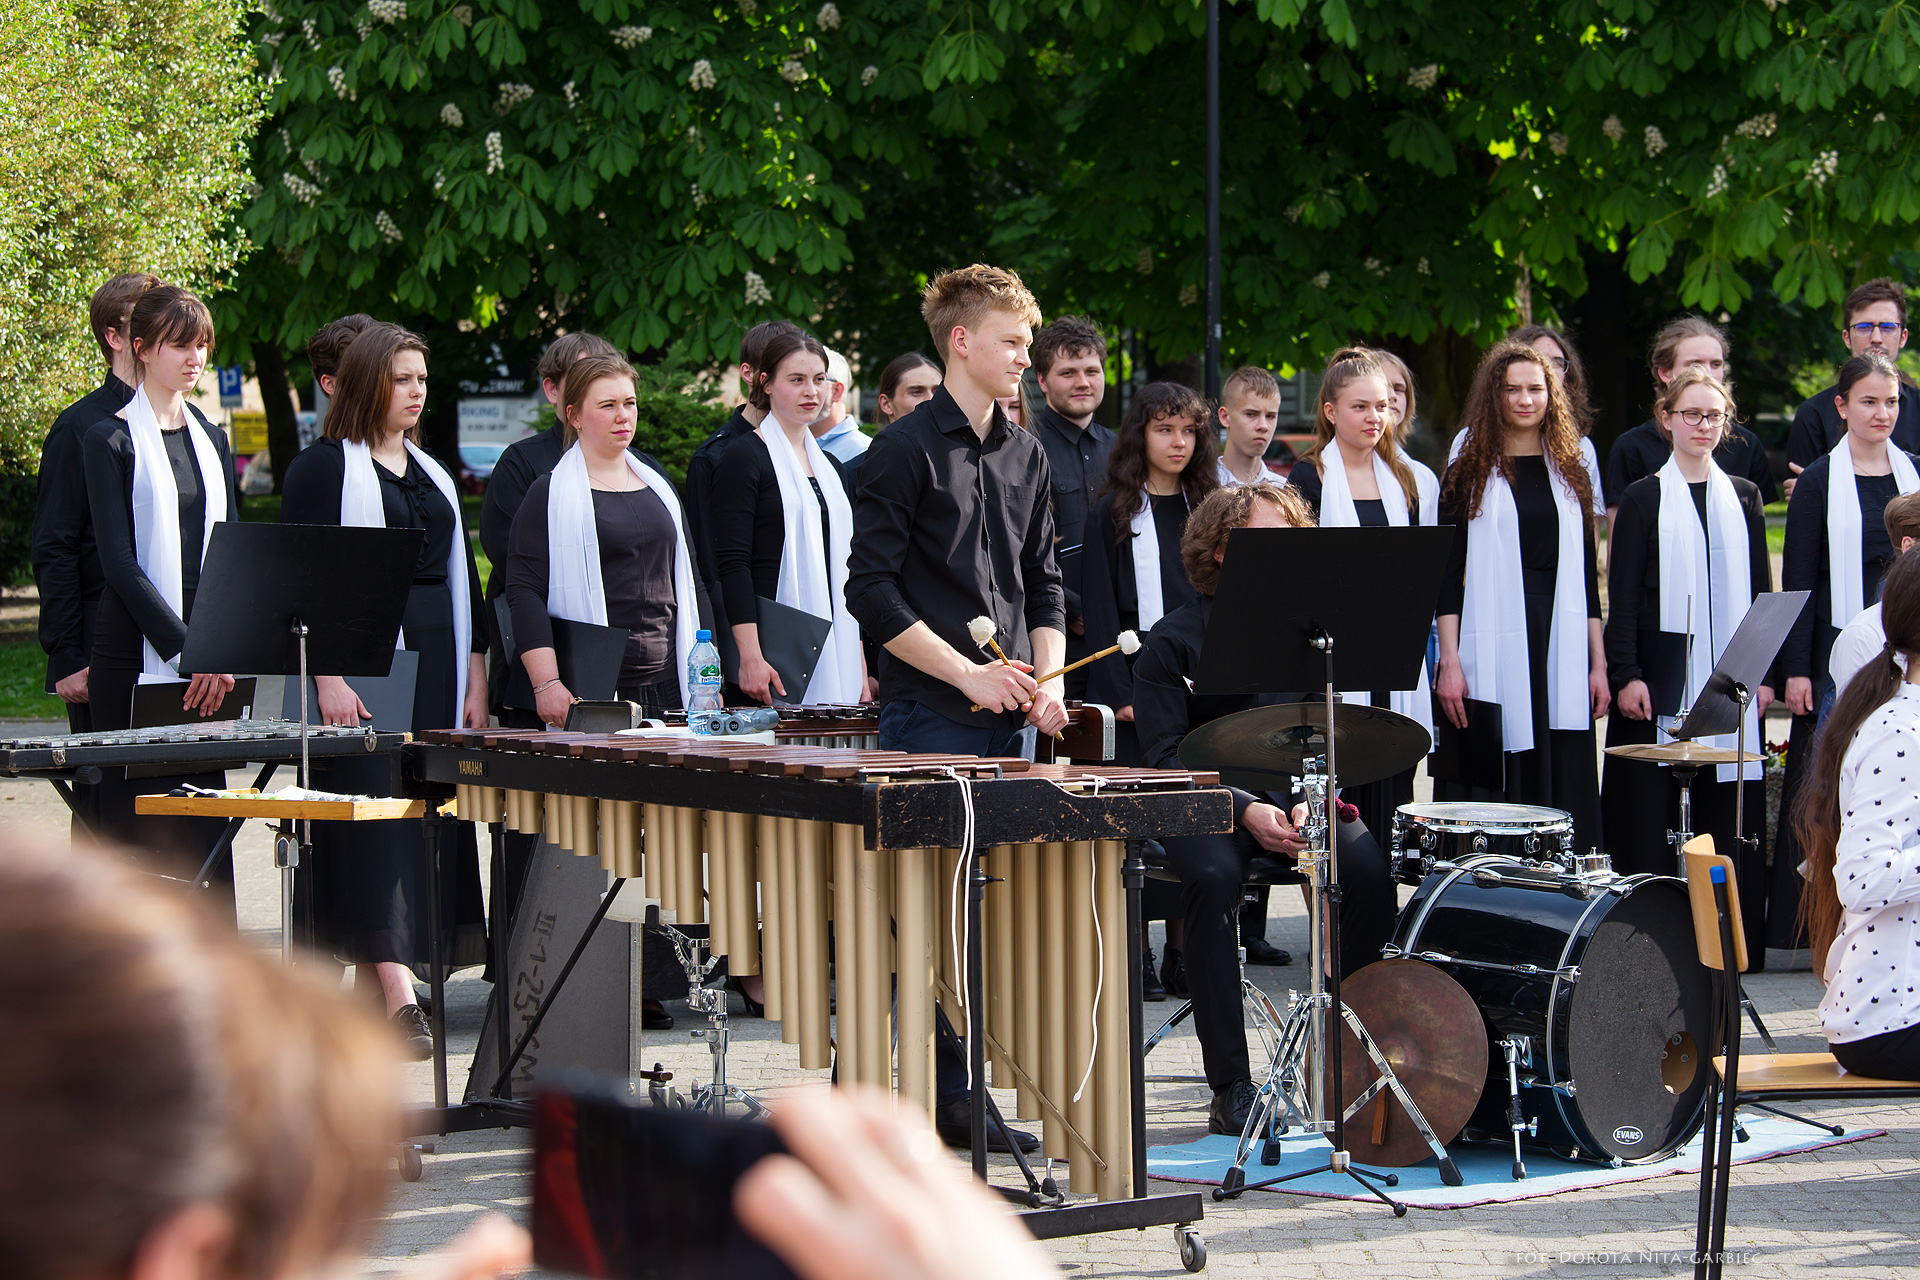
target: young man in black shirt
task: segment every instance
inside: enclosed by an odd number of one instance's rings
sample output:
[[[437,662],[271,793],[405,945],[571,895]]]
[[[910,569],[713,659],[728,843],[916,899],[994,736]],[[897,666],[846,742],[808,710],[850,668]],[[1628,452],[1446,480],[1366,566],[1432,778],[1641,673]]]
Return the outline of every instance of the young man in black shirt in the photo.
[[[1037,333],[1032,348],[1033,365],[1045,402],[1036,416],[1034,430],[1046,453],[1051,474],[1056,556],[1061,572],[1066,610],[1068,663],[1091,653],[1084,636],[1080,598],[1082,566],[1083,525],[1104,484],[1115,432],[1093,420],[1105,394],[1104,367],[1106,344],[1098,329],[1085,317],[1069,316],[1057,319]],[[1088,671],[1084,668],[1067,676],[1067,695],[1072,698],[1084,696]]]
[[[1843,302],[1842,336],[1851,357],[1877,351],[1895,363],[1907,340],[1907,294],[1903,285],[1884,277],[1867,281],[1850,292]],[[1789,430],[1787,453],[1790,472],[1796,477],[1816,458],[1831,451],[1846,433],[1836,407],[1836,387],[1830,386],[1799,405]],[[1903,375],[1899,391],[1899,409],[1890,443],[1910,453],[1920,453],[1920,395]]]
[[[1064,604],[1055,557],[1048,462],[1037,437],[1011,424],[995,399],[1016,392],[1026,367],[1038,305],[1015,273],[978,264],[935,277],[923,296],[923,312],[947,372],[934,396],[878,435],[864,456],[855,510],[846,594],[851,614],[891,655],[880,682],[880,745],[889,750],[997,755],[1019,751],[1024,724],[1052,734],[1067,722],[1057,679],[1039,686],[1030,673],[1058,668],[1064,651]],[[964,1061],[951,1038],[942,1037],[937,1057],[935,1128],[951,1146],[970,1143],[971,1108]],[[1012,665],[1002,664],[970,639],[969,622],[984,614]],[[1014,1130],[1013,1138],[1027,1149],[1035,1140]]]
[[[124,273],[107,280],[92,296],[89,321],[107,367],[102,385],[64,410],[49,429],[40,459],[31,557],[40,600],[39,639],[47,658],[46,692],[58,695],[66,705],[71,732],[80,733],[92,730],[88,682],[96,609],[104,582],[89,509],[80,445],[88,428],[124,407],[133,397],[134,364],[126,323],[136,300],[161,281],[149,273]],[[75,784],[76,822],[85,821],[92,788]]]

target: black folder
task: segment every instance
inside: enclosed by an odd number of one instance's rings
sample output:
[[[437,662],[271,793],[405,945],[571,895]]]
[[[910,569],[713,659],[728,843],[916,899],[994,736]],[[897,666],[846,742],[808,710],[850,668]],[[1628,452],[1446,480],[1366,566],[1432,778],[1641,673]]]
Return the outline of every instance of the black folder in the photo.
[[[161,681],[135,684],[132,694],[130,728],[141,729],[200,723],[207,721],[234,721],[252,716],[256,690],[255,677],[238,678],[215,712],[209,716],[185,709],[183,699],[191,681]],[[174,776],[183,772],[178,765],[137,765],[127,767],[126,778],[135,779]]]
[[[1428,760],[1428,774],[1434,781],[1481,787],[1502,792],[1505,788],[1505,757],[1501,706],[1497,703],[1466,699],[1464,703],[1468,720],[1467,729],[1457,729],[1445,713],[1436,695],[1432,702],[1435,731],[1434,750]]]
[[[1689,705],[1688,688],[1689,635],[1661,630],[1643,630],[1638,633],[1638,654],[1643,678],[1648,687],[1652,711],[1658,716],[1673,716]]]
[[[409,732],[414,729],[413,712],[419,657],[417,652],[396,648],[389,673],[385,676],[345,676],[346,683],[360,698],[372,716],[367,727],[384,732]],[[301,714],[298,677],[286,679],[281,714],[284,719],[298,720]],[[309,724],[319,724],[315,681],[309,676],[307,687]]]
[[[831,618],[823,618],[764,597],[755,597],[759,614],[758,632],[763,658],[778,674],[786,694],[776,701],[797,704],[803,701],[833,624]]]
[[[628,641],[627,630],[552,617],[551,621],[558,676],[575,698],[596,701],[614,700]],[[519,658],[519,647],[512,632],[510,611],[504,594],[494,602],[505,653],[509,661],[509,677],[502,703],[521,710],[535,710],[536,703],[532,682]]]

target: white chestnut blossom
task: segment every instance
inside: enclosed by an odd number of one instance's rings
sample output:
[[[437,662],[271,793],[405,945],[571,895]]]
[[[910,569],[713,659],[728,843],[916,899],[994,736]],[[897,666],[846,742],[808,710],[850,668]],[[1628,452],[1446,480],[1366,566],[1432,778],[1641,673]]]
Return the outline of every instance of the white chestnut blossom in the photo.
[[[1769,112],[1752,117],[1740,123],[1734,132],[1741,137],[1752,139],[1772,137],[1777,130],[1777,113]]]
[[[1179,305],[1183,307],[1190,307],[1196,305],[1199,300],[1199,291],[1196,285],[1189,283],[1180,288],[1178,299]]]
[[[296,200],[311,207],[323,193],[318,186],[294,174],[289,172],[282,175],[283,185]]]
[[[744,277],[744,304],[750,307],[769,304],[772,300],[772,295],[763,277],[758,272],[748,271]]]
[[[829,0],[818,11],[815,18],[816,25],[822,30],[834,30],[839,28],[841,24],[841,15],[836,4]]]
[[[1310,283],[1315,287],[1323,290],[1329,287],[1331,278],[1329,271],[1323,270],[1310,278]]]
[[[461,110],[456,104],[449,102],[444,104],[439,114],[442,124],[449,128],[458,129],[464,126],[464,116]]]
[[[404,235],[387,210],[383,209],[375,215],[375,226],[380,235],[389,243],[399,243]]]
[[[485,147],[488,158],[486,173],[490,175],[504,168],[504,151],[502,135],[498,130],[487,133],[485,140]]]
[[[709,198],[699,184],[691,184],[690,190],[691,198],[695,209],[703,208],[708,202]]]
[[[615,29],[609,34],[616,45],[623,49],[631,49],[651,39],[653,32],[651,26],[639,26],[627,25]]]
[[[272,31],[262,34],[262,42],[273,48],[278,49],[285,37],[285,33],[281,31]]]
[[[1363,260],[1363,268],[1377,277],[1383,277],[1386,271],[1385,265],[1378,259],[1371,256]]]
[[[1567,134],[1560,132],[1553,132],[1548,135],[1546,140],[1552,152],[1557,155],[1566,155],[1570,141]]]
[[[407,15],[406,0],[368,0],[368,12],[375,21],[391,24],[404,20]]]
[[[758,9],[758,0],[738,0],[738,7],[743,17],[750,18],[756,16]]]
[[[863,69],[859,80],[863,87],[870,86],[879,77],[880,69],[875,65],[869,65]]]
[[[371,38],[373,30],[371,22],[366,20],[360,20],[355,22],[355,31],[363,42]]]
[[[706,90],[714,88],[717,80],[710,60],[700,59],[693,64],[689,76],[689,83],[695,90]]]
[[[323,175],[319,162],[313,158],[303,156],[301,160],[302,165],[315,180],[321,179]]]
[[[1431,276],[1432,272],[1429,259],[1423,255],[1418,261],[1416,267],[1416,271],[1419,275],[1426,276]]]
[[[499,94],[495,104],[494,110],[497,115],[504,115],[516,107],[529,100],[534,96],[533,86],[524,83],[504,82],[498,86]]]
[[[1154,255],[1149,247],[1143,246],[1139,249],[1136,259],[1136,270],[1138,274],[1145,275],[1151,274],[1154,268]]]
[[[320,44],[315,23],[310,17],[301,21],[302,32],[311,49],[317,52],[320,48]]]
[[[570,80],[562,86],[562,92],[568,108],[573,110],[577,105],[577,94],[574,81]]]
[[[287,19],[270,3],[262,3],[261,8],[262,15],[268,22],[278,25],[284,25]]]
[[[790,84],[798,85],[806,80],[809,74],[803,62],[797,57],[788,57],[781,65],[779,69],[780,76]]]
[[[1888,119],[1884,111],[1878,111],[1872,118],[1871,122],[1876,124],[1883,123]]]
[[[451,15],[464,27],[471,28],[473,21],[473,11],[471,5],[461,4],[453,7],[450,11]]]
[[[1606,137],[1614,142],[1618,142],[1624,138],[1626,130],[1623,124],[1617,115],[1609,115],[1601,126],[1601,130]]]
[[[327,73],[327,77],[338,98],[342,100],[353,101],[357,100],[357,91],[350,87],[347,82],[347,78],[343,68],[339,66],[332,66]]]
[[[1649,125],[1644,129],[1644,144],[1646,153],[1649,158],[1656,157],[1667,148],[1667,144],[1662,132],[1657,126]]]
[[[1727,190],[1728,184],[1728,173],[1726,167],[1722,165],[1715,165],[1711,175],[1710,181],[1703,193],[1703,198],[1709,200],[1717,198]]]
[[[1837,150],[1825,150],[1811,164],[1808,171],[1808,176],[1817,188],[1823,188],[1826,182],[1837,173],[1839,156]]]
[[[1431,63],[1411,69],[1406,80],[1411,88],[1420,91],[1430,90],[1437,82],[1439,71],[1437,64]]]

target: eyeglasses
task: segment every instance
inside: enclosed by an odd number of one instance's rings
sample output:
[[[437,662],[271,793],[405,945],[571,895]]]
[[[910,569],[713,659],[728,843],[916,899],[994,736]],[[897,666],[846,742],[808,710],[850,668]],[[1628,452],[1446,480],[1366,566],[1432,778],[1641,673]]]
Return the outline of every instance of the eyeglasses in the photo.
[[[1728,416],[1720,411],[1706,411],[1695,409],[1677,410],[1676,414],[1688,427],[1696,427],[1703,423],[1717,429],[1725,425]]]
[[[1569,360],[1565,357],[1547,357],[1548,361],[1564,376],[1569,368]]]
[[[1853,332],[1862,337],[1871,337],[1877,332],[1883,336],[1890,337],[1900,332],[1905,326],[1900,322],[1889,321],[1885,322],[1857,322],[1849,326]]]

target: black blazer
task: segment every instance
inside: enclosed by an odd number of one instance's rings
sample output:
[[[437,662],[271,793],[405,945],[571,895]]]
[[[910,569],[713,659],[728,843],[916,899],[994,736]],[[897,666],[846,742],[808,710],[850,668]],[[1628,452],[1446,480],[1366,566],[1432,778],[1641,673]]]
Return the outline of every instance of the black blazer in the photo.
[[[1139,631],[1139,600],[1136,586],[1133,537],[1118,542],[1114,511],[1115,494],[1109,493],[1101,495],[1084,524],[1085,539],[1081,596],[1087,649],[1094,652],[1112,645],[1122,630]],[[1091,666],[1087,699],[1118,709],[1133,705],[1135,689],[1133,671],[1139,655],[1112,654]],[[1160,562],[1164,614],[1173,612],[1196,596],[1177,551],[1179,538],[1176,532],[1170,540],[1175,554],[1167,554],[1168,539],[1163,535]]]
[[[1663,557],[1659,539],[1659,518],[1662,490],[1657,474],[1634,481],[1622,492],[1609,555],[1609,612],[1604,633],[1610,685],[1616,693],[1634,680],[1644,678],[1641,659],[1660,630],[1660,575]],[[1746,519],[1749,538],[1750,588],[1755,597],[1773,590],[1763,507],[1758,487],[1746,478],[1729,477]]]
[[[91,520],[105,583],[102,606],[109,591],[157,653],[168,659],[182,651],[187,622],[175,613],[139,566],[135,547],[132,502],[135,452],[127,422],[111,415],[89,427],[82,446]],[[210,437],[217,455],[225,485],[229,519],[238,519],[238,500],[233,463],[225,432],[214,426],[191,403],[187,407]]]
[[[710,537],[718,574],[724,614],[729,625],[758,624],[757,597],[775,598],[784,543],[784,509],[772,460],[765,441],[754,431],[736,435],[727,445],[707,497]],[[837,481],[852,507],[853,493],[842,463],[825,454],[832,476],[817,475],[822,486]]]
[[[90,665],[97,603],[105,583],[91,521],[82,446],[87,429],[113,414],[130,401],[134,391],[109,371],[101,386],[63,411],[48,432],[40,458],[31,556],[40,601],[39,641],[48,657],[45,690],[51,694],[56,682]]]
[[[567,449],[557,421],[545,431],[512,443],[500,456],[488,480],[483,499],[478,530],[480,542],[492,565],[487,586],[488,599],[496,597],[503,588],[505,565],[510,553],[512,524],[532,482],[551,471]]]
[[[1784,590],[1809,590],[1812,594],[1783,646],[1780,665],[1783,678],[1804,677],[1812,679],[1817,690],[1826,678],[1831,648],[1840,628],[1851,620],[1831,618],[1831,585],[1827,538],[1830,459],[1819,454],[1798,478],[1789,505],[1783,553],[1782,585]],[[1875,562],[1863,566],[1863,607],[1877,599],[1878,588],[1894,553],[1879,510],[1862,510],[1861,521],[1863,559]]]

